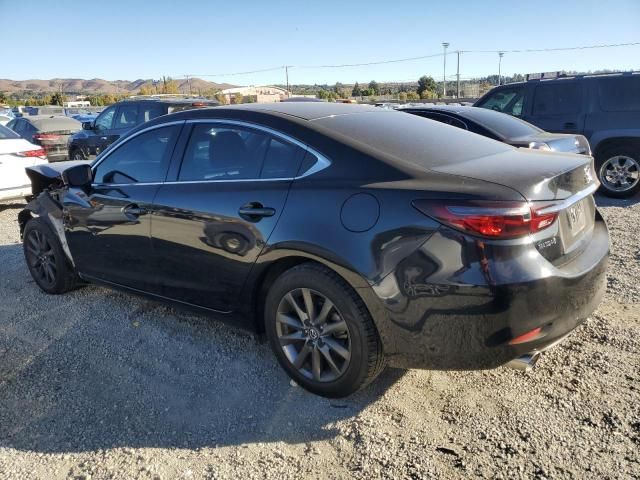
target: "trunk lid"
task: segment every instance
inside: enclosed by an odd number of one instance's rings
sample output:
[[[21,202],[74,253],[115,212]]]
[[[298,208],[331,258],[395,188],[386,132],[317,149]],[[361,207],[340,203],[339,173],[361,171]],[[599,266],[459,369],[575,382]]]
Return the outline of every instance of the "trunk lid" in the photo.
[[[33,141],[41,146],[46,151],[48,156],[57,158],[64,157],[66,158],[68,154],[67,149],[67,143],[70,136],[75,132],[68,130],[60,130],[56,131],[40,132],[33,135]]]
[[[564,200],[587,188],[598,185],[592,158],[588,156],[531,150],[514,149],[491,155],[430,167],[431,170],[500,184],[518,191],[528,201]]]

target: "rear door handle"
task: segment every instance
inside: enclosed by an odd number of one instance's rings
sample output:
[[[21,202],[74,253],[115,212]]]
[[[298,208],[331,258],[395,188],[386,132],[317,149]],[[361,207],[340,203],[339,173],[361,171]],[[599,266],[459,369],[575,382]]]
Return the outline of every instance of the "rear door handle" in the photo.
[[[261,204],[257,202],[253,202],[241,207],[238,211],[239,215],[246,217],[252,220],[256,220],[261,218],[274,216],[275,212],[275,209],[269,207],[265,207]]]
[[[147,214],[148,210],[139,206],[134,204],[130,204],[122,208],[122,212],[128,215],[136,217]]]
[[[576,128],[576,124],[573,122],[567,122],[564,124],[564,128],[567,129],[574,129]]]

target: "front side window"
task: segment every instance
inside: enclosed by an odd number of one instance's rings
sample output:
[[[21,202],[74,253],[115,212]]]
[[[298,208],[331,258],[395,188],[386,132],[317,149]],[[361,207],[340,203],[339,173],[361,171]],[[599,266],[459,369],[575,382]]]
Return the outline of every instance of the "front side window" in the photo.
[[[480,104],[477,106],[484,108],[516,116],[521,116],[524,97],[524,88],[520,87],[521,88],[504,88],[491,94]]]
[[[120,106],[117,112],[114,127],[114,129],[119,129],[132,128],[137,124],[138,110],[137,105],[133,104],[125,104]]]
[[[164,181],[175,143],[180,131],[180,126],[172,125],[151,130],[138,135],[122,144],[103,160],[97,167],[94,174],[94,182],[100,184],[123,184],[153,182],[160,182]]]
[[[98,116],[95,122],[95,128],[99,131],[108,130],[112,128],[115,111],[116,107],[110,107]]]
[[[193,128],[185,153],[179,175],[179,180],[184,181],[227,180],[269,178],[290,178],[294,176],[302,156],[303,149],[272,137],[266,133],[243,127],[206,124],[197,124]]]
[[[581,106],[581,97],[582,95],[581,84],[577,82],[566,82],[559,81],[553,83],[537,85],[534,96],[533,115],[553,115],[579,113]]]
[[[140,114],[141,118],[140,119],[141,123],[146,122],[164,114],[164,106],[161,104],[149,104],[140,106]]]

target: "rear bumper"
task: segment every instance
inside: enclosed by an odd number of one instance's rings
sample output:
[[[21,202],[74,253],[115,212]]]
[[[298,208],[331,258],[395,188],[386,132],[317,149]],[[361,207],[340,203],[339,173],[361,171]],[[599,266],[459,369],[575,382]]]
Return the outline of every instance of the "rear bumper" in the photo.
[[[372,288],[382,306],[374,316],[390,363],[398,367],[452,370],[485,369],[498,367],[524,354],[543,350],[563,338],[584,321],[597,307],[605,292],[609,245],[606,224],[599,218],[590,242],[583,252],[569,263],[556,267],[539,255],[533,246],[505,249],[492,248],[481,241],[444,228],[434,235],[419,249],[399,264],[395,271]],[[513,340],[539,327],[541,332],[531,339],[517,344],[510,344]]]

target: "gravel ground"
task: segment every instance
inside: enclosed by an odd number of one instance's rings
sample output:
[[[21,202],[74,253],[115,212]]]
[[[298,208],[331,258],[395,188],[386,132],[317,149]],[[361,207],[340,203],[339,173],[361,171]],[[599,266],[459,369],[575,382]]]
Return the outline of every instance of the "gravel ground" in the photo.
[[[333,401],[311,395],[290,383],[265,345],[218,322],[163,306],[141,298],[96,287],[87,287],[63,296],[46,296],[36,287],[24,266],[15,218],[20,206],[0,206],[0,479],[77,479],[326,478],[640,478],[640,222],[640,203],[598,199],[611,229],[612,252],[608,295],[590,320],[563,343],[545,354],[531,374],[505,369],[476,372],[444,372],[387,370],[370,388],[345,400]]]

